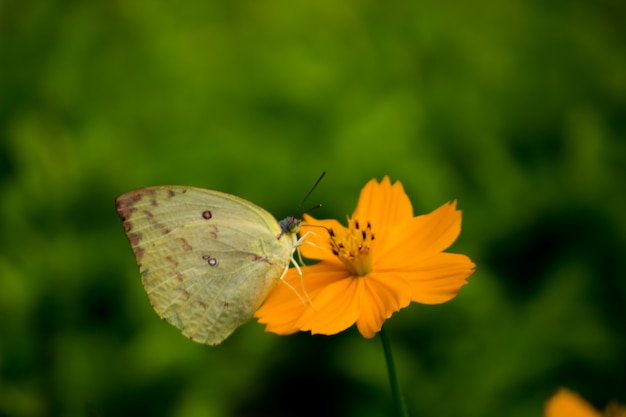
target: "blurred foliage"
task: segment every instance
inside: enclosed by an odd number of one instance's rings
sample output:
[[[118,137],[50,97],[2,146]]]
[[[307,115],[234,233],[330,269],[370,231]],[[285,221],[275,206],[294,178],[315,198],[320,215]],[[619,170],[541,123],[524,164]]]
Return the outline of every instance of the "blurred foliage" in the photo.
[[[28,1],[4,0],[0,10],[0,416],[389,416],[391,401],[380,341],[362,339],[353,328],[335,337],[274,336],[252,320],[221,345],[213,348],[190,342],[154,314],[141,287],[139,275],[112,200],[122,192],[149,185],[184,184],[222,190],[248,198],[281,218],[292,213],[322,170],[329,173],[308,202],[325,204],[316,216],[342,219],[353,210],[360,188],[372,177],[402,180],[418,214],[428,212],[455,198],[464,212],[463,234],[451,250],[468,254],[479,267],[456,299],[440,306],[410,305],[387,322],[410,412],[415,416],[541,416],[544,401],[560,386],[569,386],[599,407],[614,399],[626,404],[626,256],[626,32],[624,3],[616,0],[435,2],[313,1]]]

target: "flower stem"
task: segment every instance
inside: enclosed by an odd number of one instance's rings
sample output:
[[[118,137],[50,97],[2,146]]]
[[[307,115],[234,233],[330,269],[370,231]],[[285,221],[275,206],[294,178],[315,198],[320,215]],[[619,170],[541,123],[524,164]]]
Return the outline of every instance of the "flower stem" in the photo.
[[[389,377],[392,394],[397,416],[400,417],[408,417],[408,413],[404,399],[400,389],[393,359],[390,342],[383,328],[381,329],[380,334],[388,370]]]

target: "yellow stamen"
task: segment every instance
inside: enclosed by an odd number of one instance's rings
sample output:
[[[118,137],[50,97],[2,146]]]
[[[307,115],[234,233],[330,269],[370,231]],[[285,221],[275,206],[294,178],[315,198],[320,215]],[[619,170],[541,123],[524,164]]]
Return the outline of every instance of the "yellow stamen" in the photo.
[[[330,246],[334,255],[336,255],[354,276],[364,276],[372,271],[372,258],[370,252],[374,238],[374,234],[372,231],[371,224],[368,222],[365,228],[355,219],[350,219],[348,223],[348,228],[337,232],[332,229],[329,230],[330,238]]]

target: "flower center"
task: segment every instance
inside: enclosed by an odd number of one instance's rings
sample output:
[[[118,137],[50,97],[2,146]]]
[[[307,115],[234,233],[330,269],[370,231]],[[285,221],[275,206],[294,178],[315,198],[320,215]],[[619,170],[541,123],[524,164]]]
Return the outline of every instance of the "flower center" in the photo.
[[[372,271],[372,258],[370,252],[374,238],[374,234],[371,229],[371,225],[368,221],[365,227],[355,219],[349,219],[348,228],[337,232],[332,229],[329,230],[330,238],[330,246],[334,255],[336,255],[354,276],[364,276]]]

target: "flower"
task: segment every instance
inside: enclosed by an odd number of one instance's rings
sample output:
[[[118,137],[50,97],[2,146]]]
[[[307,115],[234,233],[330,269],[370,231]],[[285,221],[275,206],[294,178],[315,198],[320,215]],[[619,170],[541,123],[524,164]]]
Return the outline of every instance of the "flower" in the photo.
[[[581,396],[567,389],[561,388],[550,399],[546,404],[544,413],[545,417],[601,417],[601,413],[596,410],[585,400]]]
[[[302,255],[307,258],[321,260],[317,264],[302,267],[303,277],[292,267],[283,278],[290,285],[276,285],[255,315],[260,323],[266,324],[266,331],[282,334],[289,334],[299,331],[309,331],[313,334],[331,335],[343,331],[355,323],[360,333],[367,338],[373,337],[392,314],[414,301],[425,304],[439,304],[454,298],[474,270],[475,264],[465,255],[444,252],[459,236],[461,225],[461,212],[456,209],[456,202],[447,203],[428,214],[414,217],[412,206],[400,182],[392,184],[387,176],[380,183],[371,179],[362,190],[357,206],[346,228],[335,220],[318,220],[306,214],[299,233],[307,241],[300,246]],[[303,303],[293,290],[304,288],[310,302]]]
[[[564,388],[561,388],[547,401],[544,412],[545,417],[626,417],[626,408],[616,403],[610,403],[607,407],[604,414],[598,411],[582,397],[576,393]]]

